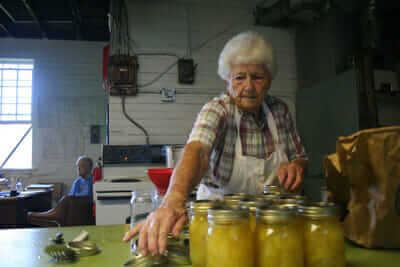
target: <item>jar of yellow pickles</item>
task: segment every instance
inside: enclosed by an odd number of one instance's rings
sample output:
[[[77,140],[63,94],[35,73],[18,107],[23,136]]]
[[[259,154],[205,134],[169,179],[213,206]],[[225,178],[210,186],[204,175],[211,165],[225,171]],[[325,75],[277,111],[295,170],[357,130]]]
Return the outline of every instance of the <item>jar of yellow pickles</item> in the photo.
[[[257,196],[257,199],[270,200],[274,201],[275,202],[278,198],[279,200],[280,194],[281,193],[273,192],[275,193],[270,192],[269,193],[265,193],[262,195]]]
[[[248,208],[250,211],[250,228],[254,233],[256,226],[256,209],[258,206],[262,206],[271,205],[273,204],[272,200],[265,200],[263,199],[257,200],[257,198],[244,198],[246,199],[239,200],[239,205]]]
[[[207,217],[208,215],[208,209],[221,204],[219,202],[210,200],[199,200],[190,203],[190,209],[189,213],[190,219],[189,229],[190,239],[190,256],[192,263],[192,267],[205,267],[206,251],[206,241],[208,228],[209,226]]]
[[[228,194],[224,195],[224,201],[226,206],[229,206],[235,208],[239,208],[239,200],[241,200],[249,197],[250,196],[244,193],[239,193],[237,194]]]
[[[307,201],[308,201],[306,196],[298,195],[281,195],[275,200],[275,204],[282,206],[291,207],[295,207],[296,209],[299,205],[303,205],[307,203]]]
[[[250,230],[249,221],[249,210],[242,208],[235,209],[235,208],[224,206],[226,207],[217,207],[209,209],[208,217],[209,225],[207,243],[206,267],[219,267],[223,266],[236,267],[254,267],[254,255],[255,257],[253,234]]]
[[[281,191],[281,186],[277,185],[264,185],[264,194],[269,193],[279,193],[280,195]]]
[[[324,202],[320,202],[301,206],[300,205],[298,210],[303,220],[304,242],[305,267],[345,267],[345,248],[343,227],[339,219],[340,213],[340,209],[332,203]]]
[[[262,206],[257,209],[257,222],[255,234],[256,258],[256,267],[272,266],[277,267],[303,267],[304,263],[303,248],[303,235],[301,226],[298,222],[298,218],[296,215],[296,210],[289,208],[277,206]]]

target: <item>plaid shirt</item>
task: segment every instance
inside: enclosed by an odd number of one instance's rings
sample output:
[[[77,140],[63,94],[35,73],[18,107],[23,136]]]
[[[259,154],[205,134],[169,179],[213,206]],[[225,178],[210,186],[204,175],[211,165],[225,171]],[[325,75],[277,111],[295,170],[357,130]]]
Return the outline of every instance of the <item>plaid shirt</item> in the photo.
[[[235,120],[234,103],[227,94],[223,94],[204,105],[197,118],[187,143],[194,141],[198,141],[206,145],[212,149],[210,161],[211,173],[211,177],[204,177],[202,183],[217,188],[228,184],[232,173],[235,154],[235,147],[237,135],[237,129]],[[260,120],[257,122],[252,114],[244,113],[239,110],[241,116],[240,123],[240,135],[242,146],[243,155],[259,158],[268,158],[275,150],[275,144],[270,130],[267,123],[266,112],[262,106]],[[300,158],[307,159],[303,145],[301,144],[299,136],[294,126],[290,113],[286,104],[282,101],[275,97],[267,95],[264,100],[271,112],[277,125],[278,134],[279,138],[278,143],[282,144],[290,161]]]

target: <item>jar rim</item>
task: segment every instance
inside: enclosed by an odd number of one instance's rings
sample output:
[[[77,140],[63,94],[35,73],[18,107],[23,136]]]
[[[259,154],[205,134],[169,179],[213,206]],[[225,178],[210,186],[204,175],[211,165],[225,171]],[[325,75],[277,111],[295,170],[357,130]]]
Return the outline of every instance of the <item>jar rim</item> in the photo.
[[[213,207],[222,205],[222,201],[214,200],[198,200],[190,202],[190,211],[194,213],[199,213],[207,215],[209,209]]]
[[[296,209],[291,208],[282,206],[268,205],[264,205],[266,206],[261,206],[256,209],[256,214],[257,218],[267,222],[272,221],[279,219],[283,220],[294,219],[296,218]]]
[[[208,211],[208,217],[209,221],[222,222],[226,222],[234,220],[234,219],[247,218],[249,217],[250,210],[248,208],[242,207],[236,208],[228,206],[219,206],[211,208]]]
[[[299,205],[298,210],[299,214],[306,217],[316,217],[314,218],[323,217],[339,217],[340,215],[340,208],[335,203],[331,202],[312,202],[314,203],[310,203],[303,205]]]

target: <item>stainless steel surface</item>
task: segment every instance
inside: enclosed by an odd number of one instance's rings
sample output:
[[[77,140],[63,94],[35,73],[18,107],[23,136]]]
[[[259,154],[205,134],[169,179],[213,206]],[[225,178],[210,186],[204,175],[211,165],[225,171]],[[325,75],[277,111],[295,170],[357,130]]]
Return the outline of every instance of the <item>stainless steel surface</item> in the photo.
[[[166,162],[167,168],[174,168],[182,156],[184,148],[184,145],[168,145],[170,146],[166,146]]]

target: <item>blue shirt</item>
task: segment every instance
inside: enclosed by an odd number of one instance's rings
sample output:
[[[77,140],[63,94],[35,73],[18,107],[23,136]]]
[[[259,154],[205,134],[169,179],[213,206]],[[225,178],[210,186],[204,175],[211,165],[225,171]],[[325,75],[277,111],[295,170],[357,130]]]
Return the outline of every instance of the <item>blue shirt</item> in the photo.
[[[74,182],[72,185],[69,195],[76,196],[92,196],[93,188],[93,177],[92,175],[89,179],[85,179],[81,177],[78,177]]]

